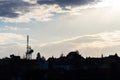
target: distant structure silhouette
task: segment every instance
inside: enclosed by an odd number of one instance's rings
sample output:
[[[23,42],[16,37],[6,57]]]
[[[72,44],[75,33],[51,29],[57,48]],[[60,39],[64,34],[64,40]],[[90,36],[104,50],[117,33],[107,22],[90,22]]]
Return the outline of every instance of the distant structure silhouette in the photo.
[[[33,53],[26,53],[26,58],[28,59],[21,59],[20,56],[16,56],[13,54],[10,55],[10,59],[9,57],[6,57],[2,59],[0,59],[0,80],[120,80],[120,58],[117,53],[113,54],[115,55],[103,56],[103,53],[100,58],[92,57],[85,58],[77,51],[70,51],[65,57],[62,53],[61,56],[59,57],[60,58],[50,57],[46,60],[44,56],[40,56],[42,55],[38,52],[36,58],[37,59],[31,59],[32,55],[28,55]],[[28,40],[27,46],[28,48],[26,49],[29,49],[29,42]],[[32,50],[31,47],[30,50]],[[28,39],[29,41],[29,38]]]
[[[32,59],[32,58],[33,48],[32,50],[30,45],[29,47],[29,35],[27,35],[27,48],[26,55],[26,59]]]
[[[38,60],[41,59],[41,56],[39,52],[38,51],[36,59]]]

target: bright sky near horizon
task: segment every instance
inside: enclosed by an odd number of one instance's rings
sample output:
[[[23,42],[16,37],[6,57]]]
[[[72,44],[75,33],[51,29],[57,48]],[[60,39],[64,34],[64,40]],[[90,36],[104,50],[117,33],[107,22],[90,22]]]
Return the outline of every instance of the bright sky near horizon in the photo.
[[[26,36],[30,34],[30,44],[34,50],[33,57],[34,59],[35,57],[37,52],[40,52],[42,56],[44,56],[47,58],[52,56],[59,57],[61,53],[66,54],[71,51],[77,50],[85,57],[91,56],[96,57],[100,57],[102,53],[104,56],[108,56],[109,54],[113,54],[118,53],[119,56],[120,54],[120,4],[120,0],[0,0],[0,57],[2,58],[10,55],[11,54],[20,55],[22,58],[24,53],[25,55],[26,49]]]

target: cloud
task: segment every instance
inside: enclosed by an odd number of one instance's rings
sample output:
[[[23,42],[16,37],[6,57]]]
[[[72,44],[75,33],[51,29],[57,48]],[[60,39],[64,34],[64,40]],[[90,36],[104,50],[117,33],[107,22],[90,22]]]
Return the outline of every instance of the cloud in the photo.
[[[22,1],[10,0],[12,1],[8,0],[4,0],[6,1],[0,1],[0,16],[3,17],[13,18],[18,17],[23,14],[24,14],[24,12],[29,11],[28,8],[28,6],[31,6],[29,4]],[[20,11],[22,14],[18,13]]]
[[[26,2],[33,4],[36,4],[37,2],[37,0],[24,0],[22,1]]]
[[[118,43],[120,40],[120,31],[117,31],[113,32],[107,32],[101,33],[90,35],[86,35],[74,37],[72,38],[59,41],[47,43],[46,44],[42,44],[41,47],[43,47],[49,45],[64,44],[69,44],[82,45],[86,44],[87,47],[88,45],[91,46],[91,44],[95,46],[96,47],[100,47],[98,46],[104,47],[105,47],[105,45],[104,43],[108,43],[111,45],[106,45],[107,46],[118,45],[120,44],[115,44],[113,43]],[[100,43],[101,45],[99,45]],[[104,46],[103,45],[104,44]]]
[[[20,1],[16,0],[0,0],[0,20],[4,22],[23,22],[38,21],[42,22],[43,21],[47,21],[52,19],[50,18],[56,14],[54,13],[68,13],[72,12],[71,13],[76,15],[76,14],[78,15],[79,14],[79,10],[83,8],[82,6],[87,5],[86,9],[87,8],[94,3],[96,3],[100,1],[101,0],[18,0]],[[77,9],[74,7],[72,6],[79,6],[82,8]],[[85,10],[85,7],[84,8]]]
[[[38,0],[37,2],[40,4],[57,4],[63,7],[68,6],[77,6],[89,4],[98,2],[99,1],[101,0]]]
[[[110,55],[108,54],[113,54],[117,52],[118,54],[120,53],[119,49],[120,45],[120,31],[116,31],[112,32],[106,32],[95,34],[89,35],[77,36],[72,38],[66,39],[60,41],[52,42],[39,45],[41,44],[37,43],[38,44],[31,43],[31,45],[35,52],[33,54],[34,59],[35,57],[37,52],[40,52],[42,56],[45,56],[47,58],[52,56],[59,57],[61,53],[64,53],[66,55],[71,51],[78,50],[80,51],[80,55],[81,54],[85,57],[91,56],[100,57],[102,53],[103,54],[106,56]],[[1,37],[0,44],[0,51],[1,57],[10,56],[8,55],[15,53],[13,54],[18,54],[18,52],[21,57],[22,57],[26,50],[26,44],[25,46],[26,37],[23,36],[23,35],[11,33],[0,33],[0,39]]]
[[[24,42],[26,41],[26,37],[23,36],[23,35],[12,33],[0,33],[0,55],[1,53],[0,58],[2,58],[8,56],[11,54],[20,55],[22,56],[25,52],[25,48],[24,50],[25,46]]]
[[[1,46],[8,44],[15,43],[19,43],[20,40],[20,42],[26,39],[24,36],[18,34],[10,33],[0,33],[0,46],[3,45]]]
[[[51,17],[54,15],[53,12],[56,13],[57,11],[57,13],[61,12],[61,8],[56,5],[33,5],[35,6],[30,6],[25,9],[27,10],[22,11],[20,10],[15,13],[19,15],[20,16],[14,16],[14,18],[8,17],[1,17],[0,19],[5,22],[14,22],[12,23],[17,22],[25,22],[36,21],[40,21],[41,22],[51,20]],[[12,13],[10,16],[13,15]]]
[[[21,31],[22,30],[23,31],[30,30],[30,28],[25,28],[12,26],[6,26],[1,28],[0,29],[1,30],[6,31],[10,30],[11,31]]]
[[[85,56],[100,56],[102,54],[108,55],[110,54],[114,54],[116,52],[120,52],[118,49],[120,46],[120,31],[116,31],[112,32],[107,32],[90,35],[87,35],[79,36],[69,39],[67,39],[59,41],[48,43],[38,46],[40,45],[38,45],[34,46],[37,48],[35,49],[39,49],[36,51],[41,51],[43,54],[44,55],[50,56],[55,55],[53,56],[59,57],[59,55],[63,52],[65,54],[66,54],[71,51],[78,50]]]

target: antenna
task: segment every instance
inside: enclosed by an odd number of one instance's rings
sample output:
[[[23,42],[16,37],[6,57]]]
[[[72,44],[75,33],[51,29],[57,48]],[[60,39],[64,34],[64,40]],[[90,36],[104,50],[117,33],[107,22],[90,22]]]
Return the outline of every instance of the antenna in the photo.
[[[27,35],[27,53],[29,49],[29,35]]]
[[[29,43],[29,35],[27,35],[27,49],[28,51]]]
[[[31,47],[29,45],[29,35],[27,35],[27,48],[26,55],[26,59],[30,59],[28,60],[32,59],[33,48],[32,50]]]

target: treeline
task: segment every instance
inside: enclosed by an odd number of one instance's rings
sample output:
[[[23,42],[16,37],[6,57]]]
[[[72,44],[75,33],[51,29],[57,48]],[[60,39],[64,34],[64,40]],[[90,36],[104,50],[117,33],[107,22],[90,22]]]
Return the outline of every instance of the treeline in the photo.
[[[92,57],[84,58],[84,57],[80,55],[78,51],[74,51],[69,53],[65,57],[63,54],[58,58],[51,57],[47,60],[38,53],[36,59],[32,60],[25,59],[21,59],[19,56],[11,55],[10,58],[5,58],[0,60],[0,80],[90,80],[88,79],[95,80],[113,80],[120,79],[119,74],[120,76],[120,59],[118,55],[117,54],[113,55],[108,55],[110,56],[106,57],[101,56],[101,58],[90,58]]]

